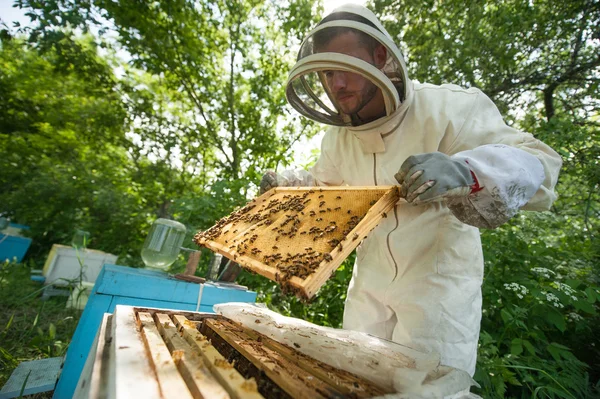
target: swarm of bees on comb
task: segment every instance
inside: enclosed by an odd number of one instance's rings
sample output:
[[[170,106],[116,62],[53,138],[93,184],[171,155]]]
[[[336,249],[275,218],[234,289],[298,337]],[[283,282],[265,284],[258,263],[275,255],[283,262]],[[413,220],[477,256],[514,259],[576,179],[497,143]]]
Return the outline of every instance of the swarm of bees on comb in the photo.
[[[269,273],[260,272],[261,264],[274,271],[274,279],[279,282],[284,290],[291,287],[285,284],[292,277],[306,279],[323,264],[329,262],[347,246],[354,248],[363,238],[355,230],[370,208],[388,191],[385,187],[380,190],[338,190],[318,188],[290,189],[279,188],[270,191],[219,221],[208,230],[197,233],[193,240],[200,245],[217,244],[221,253],[248,269],[270,277]],[[249,258],[255,262],[248,262]]]

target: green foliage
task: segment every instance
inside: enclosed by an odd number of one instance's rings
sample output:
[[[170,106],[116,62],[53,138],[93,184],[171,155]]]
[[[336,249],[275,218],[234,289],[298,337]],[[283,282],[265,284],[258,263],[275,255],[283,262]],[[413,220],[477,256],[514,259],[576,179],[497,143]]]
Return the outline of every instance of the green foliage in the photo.
[[[293,41],[281,32],[303,31],[311,19],[309,12],[311,3],[304,1],[286,3],[252,0],[221,0],[212,2],[187,0],[143,2],[129,0],[117,2],[100,0],[94,1],[71,0],[51,1],[41,4],[36,1],[23,0],[18,3],[31,9],[30,13],[40,22],[31,32],[43,43],[54,42],[57,33],[76,27],[84,29],[98,28],[101,36],[110,28],[111,34],[117,34],[116,43],[102,42],[107,46],[121,47],[131,56],[130,65],[161,78],[161,84],[170,91],[169,99],[176,102],[175,113],[185,117],[185,123],[179,125],[180,131],[173,131],[178,149],[202,158],[207,172],[234,179],[246,177],[256,181],[260,172],[285,160],[293,143],[303,136],[310,136],[315,133],[313,123],[303,120],[291,120],[283,89],[288,67],[295,57],[290,50]],[[286,20],[285,16],[298,11],[292,20]]]
[[[486,273],[483,287],[484,305],[477,372],[475,378],[482,386],[484,397],[519,397],[537,392],[538,397],[588,397],[592,395],[589,375],[600,355],[600,341],[595,330],[599,320],[597,304],[599,292],[594,261],[584,246],[564,245],[564,238],[557,234],[566,218],[550,214],[528,214],[519,217],[500,229],[483,234],[486,264]],[[555,231],[554,237],[548,237],[548,231]],[[571,253],[575,249],[579,252]]]
[[[102,233],[108,223],[119,224],[112,209],[120,202],[125,205],[128,199],[120,195],[122,191],[128,190],[130,185],[113,167],[125,161],[126,153],[117,144],[124,139],[123,124],[127,113],[113,89],[100,86],[97,80],[84,79],[73,72],[66,72],[56,67],[56,55],[49,53],[43,57],[23,43],[15,40],[3,42],[0,57],[3,72],[0,76],[1,97],[0,166],[5,172],[0,178],[3,189],[0,208],[32,227],[31,234],[34,238],[33,255],[41,255],[54,242],[67,243],[77,225],[88,227],[99,241],[100,247],[126,252],[123,246],[111,247],[114,242],[102,242]],[[130,213],[138,210],[136,203],[114,209]],[[102,214],[104,223],[90,224],[94,214]],[[124,239],[123,244],[131,244]]]
[[[279,32],[296,32],[307,23],[309,2],[282,3],[263,1],[200,3],[187,1],[147,3],[64,0],[43,2],[15,1],[33,20],[14,37],[5,30],[1,49],[0,102],[0,166],[6,173],[0,179],[3,190],[0,211],[31,227],[30,234],[34,241],[29,255],[41,260],[52,243],[67,243],[76,227],[91,231],[91,247],[120,255],[120,263],[140,266],[139,251],[146,231],[155,217],[178,217],[179,205],[234,191],[234,201],[216,205],[219,212],[203,213],[205,220],[213,221],[251,196],[263,170],[288,163],[291,146],[302,137],[314,135],[315,128],[311,122],[290,117],[283,86],[293,55],[289,50],[293,41]],[[272,23],[295,10],[303,10],[293,21]],[[188,242],[201,224],[190,219]],[[82,37],[75,35],[76,27],[89,34]],[[116,56],[125,53],[128,63]]]
[[[14,368],[22,361],[41,358],[63,356],[66,352],[67,346],[74,332],[80,315],[79,311],[72,309],[65,309],[65,297],[58,298],[54,297],[42,302],[36,295],[39,291],[39,283],[35,283],[30,280],[31,269],[28,265],[4,262],[0,266],[0,321],[0,377],[0,386],[4,385]]]
[[[263,277],[244,272],[237,280],[241,283],[258,292],[257,301],[265,303],[271,309],[281,314],[307,320],[320,325],[337,328],[341,328],[346,291],[352,274],[352,269],[355,258],[354,251],[343,263],[333,276],[325,284],[311,302],[307,304],[294,297],[282,294],[278,285]]]

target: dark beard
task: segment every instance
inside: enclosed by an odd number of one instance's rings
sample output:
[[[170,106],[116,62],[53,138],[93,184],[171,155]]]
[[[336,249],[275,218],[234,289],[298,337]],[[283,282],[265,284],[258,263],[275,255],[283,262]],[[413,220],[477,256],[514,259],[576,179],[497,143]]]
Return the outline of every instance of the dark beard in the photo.
[[[366,93],[357,110],[357,111],[351,114],[350,115],[353,126],[357,126],[365,124],[378,119],[387,115],[385,109],[379,114],[373,117],[366,118],[362,118],[359,116],[359,112],[374,98],[377,93],[378,87],[374,84],[370,82],[370,87]]]

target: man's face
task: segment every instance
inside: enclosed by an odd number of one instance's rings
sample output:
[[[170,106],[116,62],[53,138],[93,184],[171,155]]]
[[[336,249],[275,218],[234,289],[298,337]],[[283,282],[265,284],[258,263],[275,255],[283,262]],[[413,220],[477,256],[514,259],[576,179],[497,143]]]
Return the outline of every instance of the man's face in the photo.
[[[324,71],[327,85],[342,112],[348,114],[352,114],[356,113],[372,100],[378,89],[371,81],[358,74],[336,70]],[[373,65],[377,64],[374,58],[376,55],[360,42],[358,36],[352,32],[347,32],[337,36],[320,49],[319,52],[332,52],[344,54],[358,58]]]

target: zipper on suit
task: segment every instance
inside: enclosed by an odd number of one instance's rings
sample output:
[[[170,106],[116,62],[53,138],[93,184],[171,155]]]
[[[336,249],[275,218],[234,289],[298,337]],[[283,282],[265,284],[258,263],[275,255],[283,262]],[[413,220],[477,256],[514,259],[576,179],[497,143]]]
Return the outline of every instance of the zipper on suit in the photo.
[[[374,185],[377,186],[377,179],[376,168],[377,164],[376,153],[373,153],[373,161],[374,161],[373,165],[373,169]]]
[[[386,241],[387,246],[389,254],[393,261],[395,270],[395,275],[391,282],[395,281],[398,274],[398,266],[396,261],[393,255],[390,244],[390,237],[391,233],[397,229],[399,224],[396,205],[394,208],[394,215],[396,224],[394,228],[387,234]],[[377,187],[377,162],[376,153],[373,153],[373,171],[374,183]]]

